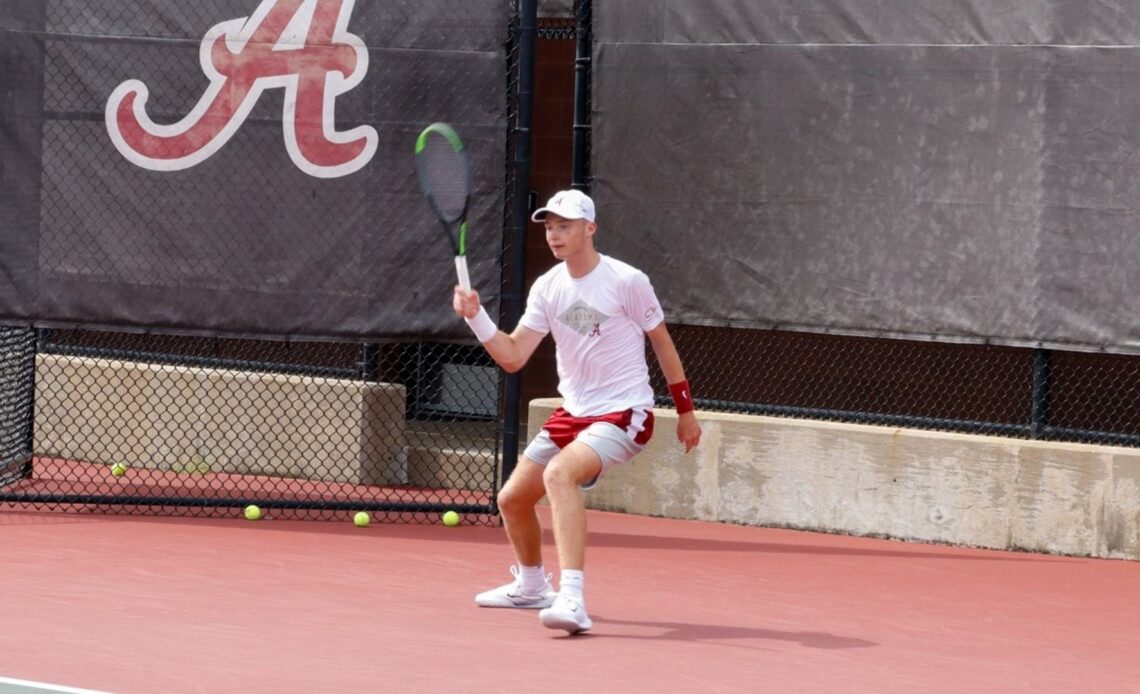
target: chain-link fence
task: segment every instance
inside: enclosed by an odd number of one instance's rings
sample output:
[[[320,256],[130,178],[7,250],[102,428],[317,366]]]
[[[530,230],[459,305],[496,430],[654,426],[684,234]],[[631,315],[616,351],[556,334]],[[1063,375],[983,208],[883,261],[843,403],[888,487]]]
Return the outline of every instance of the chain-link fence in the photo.
[[[1017,437],[1140,446],[1140,357],[1052,350],[860,337],[770,330],[674,325],[670,329],[684,360],[698,407],[707,410],[840,421]],[[668,391],[658,370],[653,377],[660,404],[669,405]]]
[[[416,342],[359,345],[333,342],[281,342],[82,331],[47,330],[40,332],[36,376],[35,460],[29,475],[4,490],[5,500],[40,503],[54,508],[86,503],[103,510],[130,511],[159,507],[211,514],[255,504],[277,516],[338,518],[357,511],[372,511],[387,520],[430,521],[446,510],[456,510],[474,522],[491,514],[499,445],[496,416],[499,405],[498,372],[477,349],[462,345]]]
[[[415,133],[430,121],[458,119],[478,169],[472,223],[471,270],[492,307],[509,279],[514,178],[510,155],[516,137],[519,18],[515,2],[484,0],[474,3],[344,3],[338,33],[317,37],[322,16],[296,35],[272,16],[248,18],[257,2],[220,0],[154,11],[154,3],[55,1],[42,8],[42,83],[21,85],[35,99],[42,95],[42,182],[36,221],[41,283],[38,328],[0,333],[0,484],[0,501],[52,509],[233,515],[255,503],[271,517],[344,518],[363,510],[382,520],[433,522],[446,510],[458,511],[466,523],[494,522],[504,407],[500,372],[450,312],[451,265],[448,246],[415,185],[411,154]],[[208,57],[222,73],[223,48],[206,51],[204,34],[230,22],[225,50],[236,55],[233,37],[255,22],[248,50],[270,37],[300,53],[314,47],[356,47],[356,68],[367,57],[371,75],[359,90],[336,94],[335,133],[377,153],[348,175],[328,162],[342,143],[332,138],[315,151],[303,108],[305,79],[248,90],[249,108],[235,115],[213,154],[155,164],[156,152],[131,154],[129,136],[114,137],[114,95],[130,78],[150,87],[126,113],[146,112],[136,125],[153,132],[135,143],[152,144],[190,121],[209,94],[202,66]],[[345,72],[354,69],[350,53],[340,52]]]
[[[1140,356],[927,341],[878,338],[746,328],[672,324],[669,328],[682,356],[699,408],[704,410],[863,423],[1028,438],[1140,446]],[[573,185],[589,191],[592,181],[590,170],[591,58],[594,1],[576,0],[572,16],[547,20],[543,27],[545,38],[576,41]],[[650,353],[653,386],[660,406],[672,406],[667,386]]]
[[[443,238],[358,233],[433,223],[410,177],[381,161],[365,165],[369,188],[300,173],[281,140],[286,100],[281,90],[266,90],[230,144],[237,154],[159,176],[122,165],[122,155],[107,144],[103,108],[116,79],[106,64],[143,65],[139,80],[156,85],[145,108],[159,121],[173,123],[190,111],[203,90],[198,65],[201,36],[185,31],[249,11],[245,0],[219,0],[144,16],[136,3],[46,3],[44,42],[43,185],[38,202],[44,287],[80,298],[38,317],[54,329],[0,328],[0,502],[32,503],[47,508],[230,515],[253,503],[278,516],[340,518],[364,509],[390,520],[433,521],[447,508],[462,512],[467,522],[491,522],[502,457],[517,449],[518,395],[461,326],[441,329],[428,306],[446,304],[451,281]],[[701,409],[1132,446],[1140,445],[1140,356],[676,324],[670,325]],[[409,132],[493,87],[498,111],[469,127],[483,174],[471,266],[502,315],[521,303],[517,179],[519,120],[520,23],[515,4],[500,2],[493,75],[465,73],[448,60],[388,65],[394,81],[366,100],[346,99],[336,121],[340,129],[375,123],[396,151],[410,150]],[[490,3],[466,6],[448,22],[423,22],[417,2],[363,4],[353,26],[385,27],[398,54],[419,40],[460,53],[480,52],[465,30]],[[577,41],[573,185],[590,188],[590,2],[578,1],[572,17],[542,19],[538,37]],[[392,300],[370,304],[369,321],[314,339],[303,329],[355,315],[354,308],[378,295]],[[215,180],[212,217],[185,194],[191,171]],[[224,331],[170,326],[162,305],[214,326],[222,314]],[[262,296],[300,278],[318,278],[284,302],[262,302]],[[669,405],[667,386],[655,369],[652,382],[662,405]],[[291,338],[251,339],[232,335],[265,333],[269,325]],[[256,172],[268,169],[284,173],[273,191]],[[377,52],[374,65],[393,58],[392,52]],[[232,230],[244,228],[259,232],[238,239]]]

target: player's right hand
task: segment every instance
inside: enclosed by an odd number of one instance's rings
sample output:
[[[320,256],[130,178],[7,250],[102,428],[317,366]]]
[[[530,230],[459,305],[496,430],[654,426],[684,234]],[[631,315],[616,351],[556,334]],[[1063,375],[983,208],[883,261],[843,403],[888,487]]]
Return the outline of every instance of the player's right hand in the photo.
[[[478,313],[481,303],[478,292],[474,290],[464,290],[461,285],[456,285],[454,290],[453,299],[453,308],[457,315],[464,318],[472,318]]]

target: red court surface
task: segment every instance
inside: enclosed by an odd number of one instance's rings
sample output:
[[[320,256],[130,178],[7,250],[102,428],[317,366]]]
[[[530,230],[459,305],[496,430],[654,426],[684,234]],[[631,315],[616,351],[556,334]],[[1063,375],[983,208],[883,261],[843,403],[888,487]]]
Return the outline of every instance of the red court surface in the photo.
[[[592,513],[586,588],[594,632],[572,637],[542,628],[534,611],[475,608],[472,594],[505,581],[510,555],[499,527],[382,525],[361,528],[342,522],[117,517],[0,510],[3,563],[0,601],[0,676],[116,692],[536,692],[1140,692],[1140,563],[970,550],[780,530]],[[547,568],[557,569],[552,549]]]

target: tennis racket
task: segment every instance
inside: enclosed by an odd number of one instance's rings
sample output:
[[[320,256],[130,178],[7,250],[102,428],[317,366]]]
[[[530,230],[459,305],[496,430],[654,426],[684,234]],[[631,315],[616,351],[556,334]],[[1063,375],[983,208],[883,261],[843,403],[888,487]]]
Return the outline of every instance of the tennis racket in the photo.
[[[472,184],[469,157],[457,132],[447,123],[433,123],[421,132],[415,143],[415,163],[421,189],[441,222],[455,255],[455,265],[459,283],[466,291],[471,289],[466,257],[467,215]]]

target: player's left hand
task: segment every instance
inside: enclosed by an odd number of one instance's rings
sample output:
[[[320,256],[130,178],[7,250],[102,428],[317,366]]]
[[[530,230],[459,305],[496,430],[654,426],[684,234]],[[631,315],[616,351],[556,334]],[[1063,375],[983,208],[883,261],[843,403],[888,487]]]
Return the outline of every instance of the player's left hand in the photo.
[[[696,417],[694,412],[687,412],[678,416],[677,434],[677,438],[685,447],[685,454],[689,452],[699,444],[702,432],[700,425]]]

